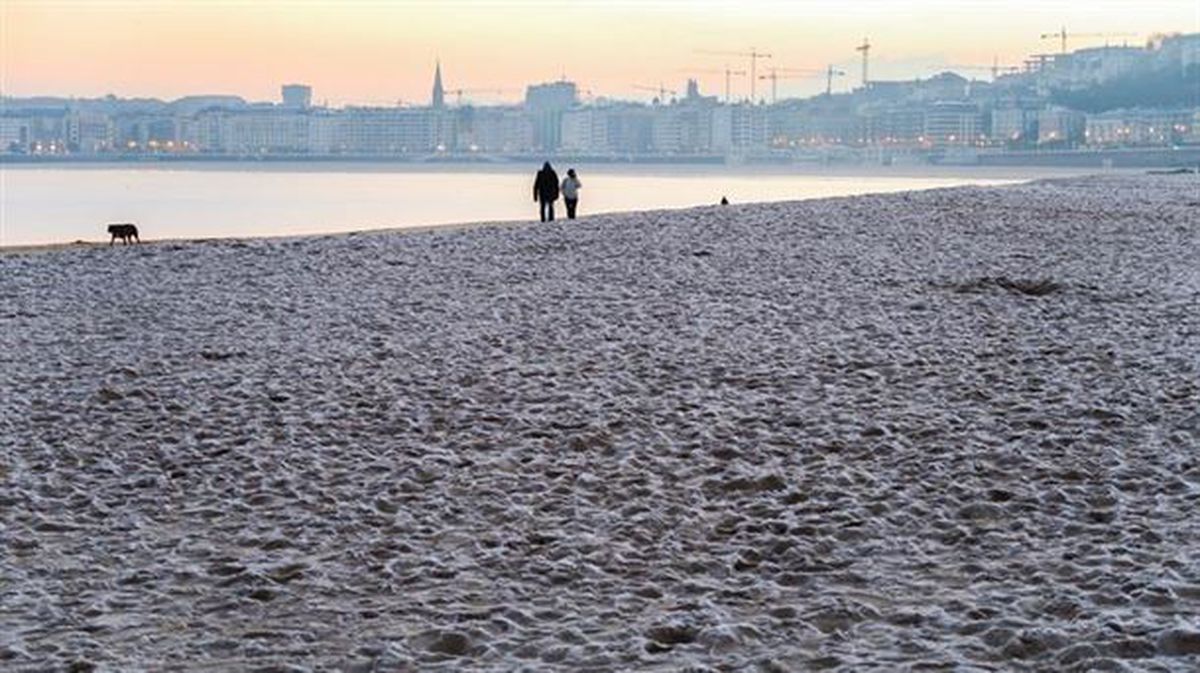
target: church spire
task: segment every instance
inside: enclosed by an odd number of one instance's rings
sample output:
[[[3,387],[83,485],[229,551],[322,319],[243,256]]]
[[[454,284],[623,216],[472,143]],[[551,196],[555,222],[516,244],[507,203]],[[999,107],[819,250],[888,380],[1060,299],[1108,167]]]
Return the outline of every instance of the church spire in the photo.
[[[432,93],[432,107],[440,109],[444,107],[444,90],[442,82],[442,78],[440,68],[440,59],[436,62],[435,75]]]

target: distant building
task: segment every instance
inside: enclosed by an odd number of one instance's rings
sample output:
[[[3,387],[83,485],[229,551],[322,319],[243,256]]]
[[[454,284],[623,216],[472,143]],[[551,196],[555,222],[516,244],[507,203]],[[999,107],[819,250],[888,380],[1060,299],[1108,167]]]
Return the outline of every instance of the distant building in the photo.
[[[216,109],[212,109],[187,117],[178,117],[179,123],[180,144],[187,150],[204,154],[218,154],[223,152],[223,146],[221,140],[221,122],[224,116],[229,113]]]
[[[712,118],[712,149],[722,152],[744,153],[748,150],[766,148],[768,138],[768,123],[766,107],[745,103],[733,105],[726,105],[715,109]]]
[[[1193,126],[1200,109],[1182,110],[1118,110],[1087,116],[1084,134],[1086,144],[1097,147],[1165,146],[1189,142],[1193,132]]]
[[[282,101],[283,107],[295,110],[305,110],[311,107],[312,93],[312,87],[300,84],[289,84],[281,86]]]
[[[888,80],[871,80],[863,88],[856,90],[857,95],[868,101],[877,100],[898,100],[914,97],[919,80],[892,81]]]
[[[125,152],[157,151],[160,147],[167,148],[169,143],[173,144],[179,137],[176,118],[150,114],[125,114],[117,116],[113,119],[113,143],[116,149]]]
[[[1072,147],[1082,141],[1085,128],[1085,118],[1082,113],[1065,108],[1057,107],[1052,107],[1038,111],[1038,135],[1037,144]]]
[[[525,102],[526,107],[534,111],[550,110],[563,111],[575,105],[577,98],[577,88],[575,83],[567,81],[558,81],[556,82],[528,86],[526,91]]]
[[[785,100],[767,107],[767,133],[768,143],[773,147],[787,147],[797,144],[801,137],[805,107],[804,102],[799,100]]]
[[[428,114],[433,136],[433,151],[444,152],[452,150],[458,145],[459,118],[455,111],[444,108],[429,108]]]
[[[563,112],[561,124],[561,150],[574,153],[597,154],[609,153],[611,149],[608,140],[608,108],[592,106]]]
[[[526,87],[525,107],[532,116],[534,123],[534,143],[536,148],[545,151],[554,151],[560,147],[562,131],[561,127],[563,114],[574,106],[577,99],[577,88],[573,82],[561,81]]]
[[[704,154],[712,152],[712,107],[705,107],[683,105],[668,110],[663,120],[655,125],[653,142],[655,150],[684,154]]]
[[[12,116],[0,116],[0,152],[17,153],[26,153],[30,151],[31,134],[30,125],[28,118]]]
[[[1104,83],[1133,72],[1137,67],[1147,62],[1147,51],[1140,47],[1107,46],[1097,48],[1078,50],[1071,54],[1071,58],[1066,62],[1069,75],[1070,88],[1080,88]]]
[[[307,149],[310,154],[319,155],[327,155],[335,153],[336,149],[337,135],[341,122],[342,115],[325,110],[317,110],[305,116],[308,122],[307,131]]]
[[[97,154],[112,150],[115,139],[115,127],[111,119],[106,115],[91,113],[72,113],[67,117],[66,132],[67,145],[70,151],[85,154]],[[171,136],[169,149],[174,147],[174,136]]]
[[[182,97],[170,103],[170,108],[175,114],[188,116],[193,115],[205,110],[215,109],[238,110],[248,107],[247,103],[242,97],[223,95],[197,95]]]
[[[926,107],[924,116],[923,135],[926,142],[934,146],[955,145],[971,145],[980,143],[986,139],[982,123],[982,116],[976,104],[967,102],[935,102]]]
[[[606,131],[608,147],[610,151],[623,156],[646,154],[654,151],[653,125],[654,121],[654,109],[641,104],[616,104],[606,108]]]
[[[1168,65],[1176,65],[1181,68],[1185,69],[1200,67],[1200,33],[1190,33],[1192,34],[1167,36],[1159,43],[1156,57]]]
[[[689,95],[679,102],[668,106],[660,106],[654,109],[652,117],[652,147],[654,151],[672,154],[702,154],[710,152],[712,148],[712,126],[714,102],[707,98],[699,96],[697,89],[693,88],[694,81],[689,81]]]
[[[562,114],[562,150],[577,153],[617,156],[639,155],[661,150],[655,147],[654,129],[659,108],[636,103],[612,103],[602,106],[570,110]]]
[[[876,145],[913,145],[925,142],[926,124],[926,111],[923,105],[902,102],[867,108],[862,111],[862,131],[865,142]],[[838,135],[854,133],[848,130],[842,132]]]
[[[11,152],[44,155],[52,155],[65,154],[69,152],[67,140],[68,112],[65,107],[25,107],[15,111],[6,110],[0,119],[4,120],[2,135],[7,141],[3,150]]]
[[[440,70],[440,60],[435,64],[435,74],[431,97],[431,107],[435,109],[441,109],[445,107],[445,93],[442,80],[442,76]]]
[[[847,105],[837,102],[822,101],[819,105],[807,105],[795,118],[796,125],[793,136],[797,145],[813,147],[842,144],[852,144],[865,137],[865,124],[864,115],[857,113]],[[917,125],[918,129],[921,121],[918,117]],[[919,131],[912,133],[914,138]]]
[[[308,116],[298,112],[273,110],[231,113],[221,118],[220,147],[224,153],[238,155],[277,154],[307,154],[309,147]]]
[[[356,155],[391,155],[422,154],[434,151],[437,145],[435,121],[435,111],[428,108],[347,108],[342,114],[335,130],[334,147],[337,153]]]
[[[464,152],[519,153],[531,150],[534,144],[532,118],[520,107],[487,107],[479,108],[470,107],[463,109],[458,121],[455,147]]]
[[[1149,63],[1149,53],[1141,47],[1106,46],[1079,50],[1065,54],[1058,54],[1048,58],[1036,74],[1038,92],[1043,95],[1056,91],[1068,91],[1084,89],[1105,83],[1128,74]]]
[[[912,89],[912,97],[916,100],[931,102],[940,101],[961,101],[967,99],[970,95],[972,84],[969,80],[953,72],[943,72],[932,77],[914,82]]]
[[[1014,147],[1019,147],[1035,143],[1038,138],[1038,110],[1021,107],[1008,107],[992,109],[990,135],[993,140]]]
[[[686,94],[683,103],[698,104],[713,106],[717,105],[721,102],[717,96],[705,96],[700,93],[699,85],[697,80],[689,78],[686,84]]]

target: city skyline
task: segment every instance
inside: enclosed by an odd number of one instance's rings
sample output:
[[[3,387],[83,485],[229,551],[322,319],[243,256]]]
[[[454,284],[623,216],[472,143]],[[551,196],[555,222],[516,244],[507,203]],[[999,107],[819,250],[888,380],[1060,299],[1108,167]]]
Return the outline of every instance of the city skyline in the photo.
[[[635,87],[681,89],[685,78],[697,78],[706,94],[723,95],[726,68],[749,71],[749,58],[704,52],[740,52],[756,49],[772,55],[757,62],[757,98],[770,98],[769,68],[821,69],[830,64],[848,73],[833,84],[841,92],[861,83],[859,43],[869,37],[871,79],[911,79],[954,68],[985,79],[995,58],[1002,65],[1018,65],[1031,54],[1059,52],[1060,39],[1042,37],[1066,27],[1070,50],[1108,43],[1142,45],[1152,33],[1200,30],[1200,10],[1195,2],[1142,2],[1135,14],[1116,2],[978,2],[969,6],[937,0],[910,3],[903,8],[881,2],[670,2],[636,3],[453,2],[281,1],[195,3],[191,1],[103,2],[3,0],[0,4],[0,92],[7,96],[64,95],[174,98],[199,93],[239,95],[250,100],[275,100],[281,81],[311,84],[316,101],[333,105],[427,103],[434,64],[440,61],[449,103],[460,89],[472,89],[467,98],[484,102],[518,102],[528,84],[568,77],[590,95],[649,100],[655,93]],[[825,90],[824,76],[791,73],[778,79],[779,96],[806,96]],[[751,86],[745,74],[731,82],[735,97],[745,97]]]

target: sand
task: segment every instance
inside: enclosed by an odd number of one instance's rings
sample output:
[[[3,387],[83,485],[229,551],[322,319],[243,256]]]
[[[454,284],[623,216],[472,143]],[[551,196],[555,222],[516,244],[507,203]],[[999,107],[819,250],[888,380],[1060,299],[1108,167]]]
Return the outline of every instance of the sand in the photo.
[[[747,670],[1197,670],[1200,660],[1200,190],[1194,175],[1051,180],[1024,185],[590,217],[570,223],[305,238],[89,247],[0,255],[0,668],[7,670]]]

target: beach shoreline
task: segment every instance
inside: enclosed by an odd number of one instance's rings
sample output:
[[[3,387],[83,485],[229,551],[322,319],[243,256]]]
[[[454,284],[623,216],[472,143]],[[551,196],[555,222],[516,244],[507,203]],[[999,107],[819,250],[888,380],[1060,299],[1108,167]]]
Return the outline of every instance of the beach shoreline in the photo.
[[[344,171],[335,166],[315,172],[302,166],[250,169],[234,167],[133,169],[106,165],[87,170],[32,169],[0,170],[7,192],[0,210],[0,248],[25,248],[85,241],[107,244],[106,222],[134,222],[144,240],[189,241],[195,239],[274,237],[496,221],[527,222],[536,211],[521,198],[532,172],[513,167],[506,171]],[[738,204],[796,200],[842,195],[904,191],[968,184],[993,185],[1022,180],[1079,175],[1080,171],[1018,170],[1003,172],[974,169],[931,171],[749,171],[730,170],[614,171],[606,167],[574,166],[589,178],[582,211],[589,215],[688,207],[718,203],[723,196]],[[73,195],[69,200],[56,199],[63,192]]]
[[[168,246],[216,244],[226,244],[251,241],[281,241],[299,239],[311,239],[331,237],[349,237],[379,234],[389,235],[404,234],[417,234],[435,231],[445,231],[466,230],[485,227],[500,228],[537,224],[536,220],[524,221],[488,221],[377,228],[340,232],[251,236],[217,236],[211,237],[148,239],[127,245]],[[123,246],[122,242],[110,243],[102,241],[78,241],[69,242],[5,246],[0,246],[0,255],[16,255],[64,252]]]
[[[174,245],[227,243],[237,241],[278,240],[383,234],[418,234],[433,231],[466,230],[485,227],[510,227],[535,226],[540,224],[535,216],[528,219],[510,220],[487,220],[364,228],[358,230],[305,233],[299,234],[287,233],[268,235],[150,238],[144,240],[140,245]],[[104,240],[75,240],[77,241],[8,245],[0,245],[0,254],[29,254],[110,247],[110,243]],[[681,211],[711,207],[711,203],[688,206],[583,214],[581,218]],[[771,203],[786,203],[808,201],[832,200],[897,192],[888,191],[858,195],[834,196],[818,196],[781,201],[747,202],[733,205],[748,206],[759,206]],[[1088,176],[1065,175],[1054,177],[1038,177],[1018,181],[1010,184],[1026,184],[1043,180],[1076,179]],[[952,185],[908,190],[914,192],[957,188]],[[980,178],[997,178],[997,175],[985,175]],[[123,245],[119,240],[112,247]],[[1008,172],[999,176],[1009,176]]]

